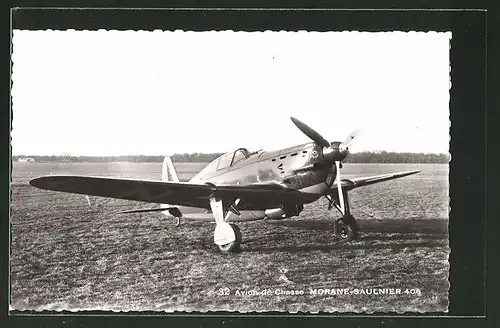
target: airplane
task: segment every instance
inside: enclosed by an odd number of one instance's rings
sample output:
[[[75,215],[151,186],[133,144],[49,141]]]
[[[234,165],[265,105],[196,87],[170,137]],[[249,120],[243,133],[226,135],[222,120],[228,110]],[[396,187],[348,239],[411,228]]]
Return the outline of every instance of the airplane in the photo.
[[[334,221],[333,233],[341,241],[351,240],[358,237],[360,229],[350,210],[348,192],[356,188],[403,177],[421,172],[417,170],[350,179],[341,179],[342,161],[349,155],[349,148],[358,137],[360,131],[354,131],[342,142],[336,141],[330,142],[309,126],[291,116],[292,123],[313,142],[273,151],[262,150],[251,152],[244,148],[240,148],[222,155],[210,163],[187,182],[180,182],[170,157],[164,157],[162,169],[162,180],[144,180],[89,176],[57,175],[44,176],[33,179],[29,182],[31,186],[42,189],[64,192],[145,202],[160,204],[157,208],[151,208],[128,210],[119,213],[163,212],[166,216],[177,220],[177,226],[183,220],[215,222],[214,242],[222,253],[232,253],[239,252],[242,239],[241,231],[235,222],[269,219],[281,219],[299,216],[305,204],[313,203],[324,196],[328,201],[328,211],[335,207],[342,216]]]

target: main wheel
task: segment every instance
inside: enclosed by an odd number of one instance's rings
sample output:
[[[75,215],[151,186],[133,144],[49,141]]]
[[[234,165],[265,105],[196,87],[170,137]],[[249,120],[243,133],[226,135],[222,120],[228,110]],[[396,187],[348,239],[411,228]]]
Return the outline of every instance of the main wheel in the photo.
[[[242,238],[241,232],[238,226],[234,224],[230,224],[235,234],[235,241],[222,245],[218,245],[219,250],[223,253],[236,253],[240,251],[240,247]]]
[[[347,224],[342,220],[338,220],[335,225],[335,233],[336,237],[343,241],[354,239],[358,237],[358,231],[357,226],[351,224]]]

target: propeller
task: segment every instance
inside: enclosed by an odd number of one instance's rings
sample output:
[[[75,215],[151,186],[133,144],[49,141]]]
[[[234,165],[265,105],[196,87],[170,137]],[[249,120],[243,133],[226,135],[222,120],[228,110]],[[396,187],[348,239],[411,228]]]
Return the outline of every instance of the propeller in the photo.
[[[345,212],[345,207],[341,184],[340,173],[341,161],[346,158],[349,153],[349,147],[352,146],[360,134],[361,130],[356,130],[350,133],[343,142],[336,141],[331,143],[315,130],[299,120],[293,117],[291,117],[292,122],[307,136],[317,144],[322,147],[323,159],[323,164],[336,166],[336,180],[340,205],[341,211],[344,216]]]
[[[319,145],[323,146],[324,147],[330,147],[330,142],[324,138],[317,132],[313,129],[304,123],[297,119],[293,117],[291,117],[292,122],[307,136]]]
[[[317,144],[323,148],[323,161],[331,165],[333,165],[335,161],[340,161],[344,159],[349,153],[349,147],[352,146],[357,139],[360,134],[361,130],[356,130],[350,133],[347,137],[343,142],[335,141],[331,143],[315,130],[299,120],[293,117],[291,117],[292,122],[307,136]]]

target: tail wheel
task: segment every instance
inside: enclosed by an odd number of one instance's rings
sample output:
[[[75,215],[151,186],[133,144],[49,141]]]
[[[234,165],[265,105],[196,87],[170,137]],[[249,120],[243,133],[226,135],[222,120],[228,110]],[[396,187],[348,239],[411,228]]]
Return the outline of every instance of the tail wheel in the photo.
[[[237,225],[233,224],[230,224],[235,234],[236,240],[227,244],[222,245],[218,245],[219,250],[223,253],[236,253],[241,251],[240,247],[242,238],[242,235],[240,229]]]
[[[345,241],[355,239],[358,237],[358,232],[359,230],[356,224],[346,224],[344,221],[340,220],[336,222],[335,227],[335,234],[337,238],[343,241]]]

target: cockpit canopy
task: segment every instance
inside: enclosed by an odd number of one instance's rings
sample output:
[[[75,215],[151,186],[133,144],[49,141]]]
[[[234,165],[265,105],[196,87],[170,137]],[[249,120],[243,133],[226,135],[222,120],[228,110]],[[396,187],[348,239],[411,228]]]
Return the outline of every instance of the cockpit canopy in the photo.
[[[250,156],[250,152],[245,148],[240,148],[232,152],[230,152],[225,154],[220,157],[218,163],[217,167],[217,171],[234,165],[242,160],[246,159]]]
[[[203,176],[209,175],[215,173],[215,172],[235,165],[239,162],[248,158],[252,155],[246,148],[240,148],[234,151],[229,152],[221,156],[213,161],[201,171],[198,175]]]

